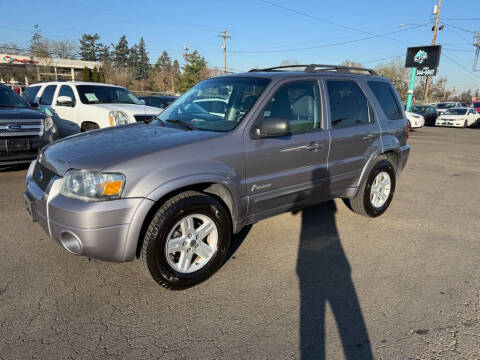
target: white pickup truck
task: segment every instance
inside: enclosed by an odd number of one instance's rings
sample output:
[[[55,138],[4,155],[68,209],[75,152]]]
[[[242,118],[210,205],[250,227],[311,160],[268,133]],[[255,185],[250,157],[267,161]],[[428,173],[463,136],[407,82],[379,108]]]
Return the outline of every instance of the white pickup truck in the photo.
[[[127,89],[115,85],[91,82],[68,81],[64,82],[55,81],[35,84],[28,87],[24,93],[24,98],[31,103],[37,103],[44,110],[54,111],[62,120],[77,124],[82,131],[86,131],[141,121],[150,121],[163,111],[161,109],[147,106]]]

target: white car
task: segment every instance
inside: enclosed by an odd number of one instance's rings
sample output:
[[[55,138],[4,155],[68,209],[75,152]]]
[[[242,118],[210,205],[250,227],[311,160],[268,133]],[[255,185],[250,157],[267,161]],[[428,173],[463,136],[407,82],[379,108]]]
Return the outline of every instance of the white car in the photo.
[[[408,121],[411,129],[415,129],[423,127],[425,123],[424,117],[423,116],[409,111],[405,111],[405,114]]]
[[[480,117],[480,113],[479,115],[474,108],[452,108],[447,110],[441,115],[436,119],[436,126],[461,127],[467,127],[471,126],[477,122]]]
[[[438,116],[442,114],[449,109],[456,108],[460,108],[463,106],[458,102],[439,102],[441,103],[433,104],[436,108]]]
[[[55,81],[31,85],[28,89],[32,102],[38,103],[42,109],[51,108],[61,118],[79,125],[81,131],[86,131],[137,122],[153,120],[162,110],[158,108],[147,106],[128,90],[119,86],[101,83],[72,81],[64,82]]]

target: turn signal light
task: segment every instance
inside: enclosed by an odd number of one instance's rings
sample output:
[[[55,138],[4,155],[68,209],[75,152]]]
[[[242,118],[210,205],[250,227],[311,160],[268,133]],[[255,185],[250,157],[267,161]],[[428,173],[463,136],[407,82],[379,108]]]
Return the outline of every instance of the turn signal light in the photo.
[[[116,181],[108,182],[104,183],[104,186],[103,195],[115,195],[119,194],[122,188],[123,182],[123,181],[118,180]]]

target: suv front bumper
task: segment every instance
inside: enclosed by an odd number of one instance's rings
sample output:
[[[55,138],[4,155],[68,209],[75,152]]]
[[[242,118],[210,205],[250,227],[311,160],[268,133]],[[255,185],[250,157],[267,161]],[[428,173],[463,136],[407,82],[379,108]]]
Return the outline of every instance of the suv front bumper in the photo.
[[[29,162],[36,158],[40,149],[41,149],[46,145],[58,139],[58,133],[55,127],[45,132],[41,137],[23,137],[1,138],[0,141],[0,165],[9,165]],[[11,140],[20,141],[25,141],[29,144],[28,149],[17,151],[12,151],[8,149],[6,142]]]
[[[139,238],[143,223],[153,203],[151,200],[142,198],[121,199],[106,201],[88,202],[63,196],[60,192],[64,180],[57,176],[53,177],[44,192],[36,183],[33,176],[36,161],[32,161],[27,173],[25,199],[27,209],[33,221],[38,221],[47,234],[62,245],[68,251],[76,255],[82,255],[102,260],[119,262],[130,261],[134,259]]]

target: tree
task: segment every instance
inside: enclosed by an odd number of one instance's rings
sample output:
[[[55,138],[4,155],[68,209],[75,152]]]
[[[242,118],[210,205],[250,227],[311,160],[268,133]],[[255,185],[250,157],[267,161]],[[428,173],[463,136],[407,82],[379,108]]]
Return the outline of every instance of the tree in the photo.
[[[139,59],[138,47],[135,43],[129,50],[128,58],[127,59],[128,67],[130,70],[134,78],[138,77],[137,76],[138,71]]]
[[[15,55],[24,55],[26,54],[25,50],[15,43],[11,42],[0,43],[0,53]]]
[[[41,31],[38,24],[36,24],[35,23],[32,37],[30,41],[29,48],[31,55],[38,57],[46,58],[50,56],[48,40],[43,39],[42,34],[41,36]]]
[[[206,61],[203,57],[198,54],[197,49],[191,53],[185,55],[185,67],[183,75],[181,76],[179,88],[180,92],[185,92],[201,80],[205,79],[208,75],[207,70],[207,65]]]
[[[163,51],[162,53],[157,60],[154,66],[154,69],[157,70],[168,72],[171,70],[172,65],[171,60],[167,52],[168,51]]]
[[[53,51],[53,55],[59,58],[68,59],[74,59],[78,52],[78,48],[77,46],[73,41],[69,40],[62,40],[60,41],[56,41],[52,42]]]
[[[92,77],[91,78],[93,82],[99,82],[99,73],[96,67],[95,66],[92,73]]]
[[[84,67],[82,73],[82,80],[85,81],[91,81],[91,76],[92,78],[91,71],[88,67]]]
[[[117,44],[115,45],[112,44],[113,50],[113,58],[114,66],[116,67],[123,68],[127,66],[128,59],[130,52],[130,50],[128,46],[128,42],[125,35],[123,35],[119,40]]]
[[[137,73],[137,77],[141,79],[145,79],[149,77],[152,69],[148,55],[143,37],[141,37],[138,47],[138,54]]]
[[[80,43],[80,55],[82,60],[87,61],[97,61],[97,49],[98,43],[96,42],[100,39],[100,35],[96,33],[92,35],[84,33],[79,41]]]
[[[177,91],[179,91],[181,75],[180,66],[178,61],[176,60],[174,60],[172,64],[172,90]]]

